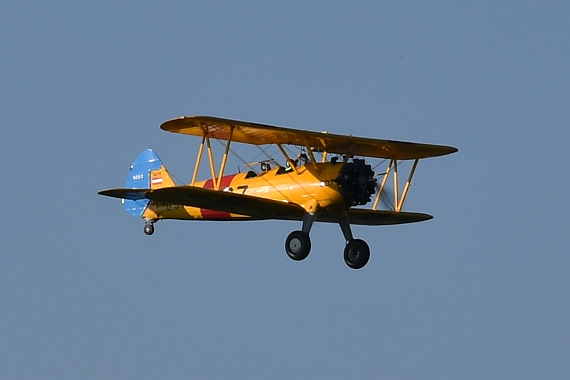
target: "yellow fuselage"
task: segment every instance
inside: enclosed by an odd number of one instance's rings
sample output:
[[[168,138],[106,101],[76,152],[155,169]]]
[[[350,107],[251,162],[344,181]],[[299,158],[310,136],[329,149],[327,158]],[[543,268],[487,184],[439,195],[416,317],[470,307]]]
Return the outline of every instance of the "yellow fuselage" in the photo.
[[[342,163],[328,163],[310,164],[296,168],[297,173],[293,170],[286,171],[285,168],[275,168],[259,174],[249,172],[227,175],[222,178],[219,188],[220,191],[229,191],[264,198],[286,202],[290,202],[300,205],[308,212],[315,212],[317,208],[328,209],[341,205],[343,200],[336,180],[342,167]],[[252,219],[248,216],[169,203],[151,202],[142,216],[148,219],[166,219],[243,220]],[[215,189],[214,181],[211,179],[194,183],[196,187]],[[159,170],[152,172],[152,176],[169,177],[168,173],[164,167]],[[154,189],[172,186],[171,182],[163,181],[163,185],[150,187]]]

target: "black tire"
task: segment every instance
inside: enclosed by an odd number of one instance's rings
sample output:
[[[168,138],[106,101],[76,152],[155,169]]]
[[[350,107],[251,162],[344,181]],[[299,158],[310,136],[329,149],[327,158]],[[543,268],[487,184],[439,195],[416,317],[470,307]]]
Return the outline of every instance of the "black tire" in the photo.
[[[288,256],[292,259],[298,261],[305,259],[308,255],[311,248],[311,244],[310,239],[308,234],[301,231],[292,231],[287,238],[285,244],[285,249]]]
[[[348,242],[344,250],[344,259],[346,263],[350,268],[355,269],[359,269],[363,267],[368,263],[370,256],[370,251],[369,247],[366,242],[360,239],[355,239],[349,242]]]
[[[144,232],[145,234],[150,236],[151,235],[154,233],[154,228],[153,224],[147,223],[144,227]]]

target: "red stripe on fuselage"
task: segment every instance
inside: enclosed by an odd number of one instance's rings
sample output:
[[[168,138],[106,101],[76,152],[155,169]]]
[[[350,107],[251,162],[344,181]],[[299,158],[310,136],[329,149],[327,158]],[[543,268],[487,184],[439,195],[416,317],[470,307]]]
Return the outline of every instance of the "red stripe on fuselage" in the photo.
[[[206,209],[200,209],[201,214],[203,219],[218,220],[228,220],[232,219],[230,212],[219,211]],[[231,182],[236,175],[237,174],[233,174],[222,177],[220,188],[222,190],[229,186]],[[212,179],[208,179],[210,180],[205,181],[203,188],[208,189],[214,189],[214,183]]]

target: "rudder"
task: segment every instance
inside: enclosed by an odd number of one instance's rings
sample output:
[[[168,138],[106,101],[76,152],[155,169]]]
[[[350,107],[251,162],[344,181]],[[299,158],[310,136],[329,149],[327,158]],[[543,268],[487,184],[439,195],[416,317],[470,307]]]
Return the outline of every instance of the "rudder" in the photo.
[[[131,166],[127,178],[125,187],[131,189],[157,189],[163,187],[174,186],[174,183],[167,171],[158,155],[151,149],[147,149],[140,153]],[[148,199],[139,199],[135,200],[129,199],[124,199],[124,208],[131,215],[141,217],[151,200]]]

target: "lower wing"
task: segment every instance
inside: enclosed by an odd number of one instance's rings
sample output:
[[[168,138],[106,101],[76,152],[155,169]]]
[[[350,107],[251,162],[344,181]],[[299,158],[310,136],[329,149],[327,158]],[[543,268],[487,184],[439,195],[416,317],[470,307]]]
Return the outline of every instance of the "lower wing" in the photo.
[[[191,186],[175,186],[156,190],[144,189],[126,189],[122,188],[103,190],[98,194],[112,197],[132,200],[147,199],[157,202],[176,204],[249,216],[256,219],[302,220],[306,210],[297,204],[229,192],[219,191]],[[418,222],[432,219],[432,215],[419,213],[364,209],[350,209],[334,211],[321,211],[317,213],[317,221],[321,222],[338,223],[346,214],[350,224],[375,226],[376,225],[392,225]]]

